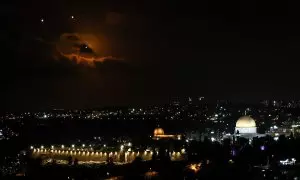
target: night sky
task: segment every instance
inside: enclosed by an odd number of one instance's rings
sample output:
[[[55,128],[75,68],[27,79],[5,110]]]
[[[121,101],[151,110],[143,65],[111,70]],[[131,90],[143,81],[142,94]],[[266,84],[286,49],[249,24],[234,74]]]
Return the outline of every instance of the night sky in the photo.
[[[221,0],[189,2],[181,1],[130,1],[126,2],[122,1],[60,1],[56,0],[42,1],[34,0],[1,6],[2,28],[1,86],[0,101],[2,110],[36,110],[48,108],[86,108],[108,106],[134,106],[167,103],[171,97],[203,96],[213,99],[226,99],[250,102],[256,100],[272,98],[281,99],[292,99],[300,97],[299,75],[300,26],[298,5],[287,1],[225,1]],[[102,62],[95,62],[93,66],[87,66],[59,56],[55,48],[60,38],[63,33],[75,33],[92,37],[97,37],[98,44],[97,55],[104,57],[108,56],[113,57]]]

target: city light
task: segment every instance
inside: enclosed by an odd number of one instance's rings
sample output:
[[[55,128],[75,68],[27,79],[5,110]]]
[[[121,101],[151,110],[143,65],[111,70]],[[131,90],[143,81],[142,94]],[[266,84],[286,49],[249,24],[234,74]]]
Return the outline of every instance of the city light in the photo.
[[[223,117],[224,112],[210,112],[203,117],[198,116],[198,112],[188,112],[186,106],[176,106],[176,109],[161,107],[139,110],[134,111],[132,115],[126,113],[130,113],[124,110],[122,115],[116,110],[110,110],[86,111],[85,113],[71,112],[56,113],[48,112],[41,112],[31,115],[38,119],[42,124],[50,122],[43,119],[45,115],[54,119],[67,117],[76,119],[80,117],[83,118],[99,119],[99,124],[103,123],[100,118],[107,120],[111,117],[112,121],[118,118],[125,121],[133,119],[138,121],[143,119],[150,120],[152,118],[158,121],[165,113],[169,113],[164,119],[171,119],[172,116],[177,120],[188,118],[195,120],[207,121],[208,125],[216,124],[210,127],[198,129],[183,127],[173,134],[162,133],[157,135],[153,139],[149,139],[148,131],[142,132],[139,136],[147,138],[147,142],[132,141],[139,137],[132,137],[127,134],[119,135],[119,133],[113,134],[114,130],[111,130],[111,136],[92,137],[87,137],[80,135],[75,139],[64,138],[56,142],[64,140],[66,145],[52,144],[43,143],[46,145],[36,144],[29,144],[25,152],[35,158],[38,157],[43,157],[43,165],[55,160],[55,163],[59,164],[60,158],[66,161],[67,157],[72,157],[72,165],[77,159],[79,165],[92,163],[92,161],[105,164],[109,157],[115,164],[132,163],[137,156],[143,161],[150,161],[153,153],[157,154],[159,149],[163,151],[161,155],[170,157],[170,161],[184,161],[185,164],[189,160],[187,154],[194,156],[203,159],[201,162],[205,164],[207,157],[202,157],[193,144],[203,141],[204,137],[208,137],[209,142],[207,144],[208,149],[215,153],[222,153],[226,149],[226,159],[225,163],[232,164],[237,160],[246,155],[243,151],[248,151],[252,153],[259,151],[260,155],[249,160],[267,172],[267,166],[272,162],[276,162],[281,165],[292,165],[296,164],[296,158],[291,158],[296,151],[287,151],[284,158],[280,161],[277,147],[282,148],[295,148],[297,144],[294,146],[284,146],[284,144],[276,141],[285,140],[292,144],[300,137],[300,129],[290,129],[291,122],[296,123],[300,117],[292,115],[289,111],[285,114],[291,119],[286,123],[280,119],[276,119],[276,125],[266,126],[275,122],[274,117],[283,110],[275,110],[272,108],[251,111],[248,113],[255,112],[251,115],[242,118],[256,117],[260,120],[254,126],[255,131],[250,131],[247,124],[243,127],[245,131],[236,130],[237,127],[235,123],[227,121],[230,117],[234,117],[241,114],[242,112]],[[187,167],[194,172],[198,172],[200,168],[199,162],[194,162]],[[262,127],[269,127],[265,133],[257,133],[255,128],[259,129]],[[245,142],[249,141],[250,147],[247,143],[242,146],[239,141],[239,137],[244,138]],[[217,120],[211,123],[210,119],[219,113]],[[266,111],[272,111],[272,117],[265,120],[264,118],[270,114]],[[3,125],[3,135],[5,138],[7,130]],[[248,118],[248,123],[256,120]],[[178,143],[175,148],[172,144],[174,142]],[[288,134],[294,135],[294,141]],[[231,109],[225,106],[221,109]],[[273,153],[268,153],[270,148]],[[166,122],[165,126],[169,126]],[[176,140],[183,140],[179,142]],[[104,177],[106,172],[104,171]],[[189,172],[188,174],[194,174]]]
[[[231,152],[232,156],[236,156],[236,151],[233,149]]]
[[[158,172],[150,170],[152,169],[150,168],[148,172],[145,173],[145,179],[152,179],[152,177],[154,177],[158,175]]]
[[[196,173],[201,169],[201,163],[197,163],[199,164],[191,164],[186,167]]]
[[[281,160],[279,161],[281,165],[294,165],[296,161],[296,159],[294,158],[290,158],[292,159]]]

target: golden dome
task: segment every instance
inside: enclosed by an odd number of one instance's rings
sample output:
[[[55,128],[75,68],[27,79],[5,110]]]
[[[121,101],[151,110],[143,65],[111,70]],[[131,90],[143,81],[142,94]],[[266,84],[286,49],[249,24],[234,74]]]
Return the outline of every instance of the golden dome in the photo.
[[[156,128],[154,131],[154,136],[163,135],[164,135],[164,130],[161,128]]]
[[[243,116],[241,117],[240,117],[236,123],[236,128],[247,128],[256,127],[256,124],[254,119],[249,116]]]

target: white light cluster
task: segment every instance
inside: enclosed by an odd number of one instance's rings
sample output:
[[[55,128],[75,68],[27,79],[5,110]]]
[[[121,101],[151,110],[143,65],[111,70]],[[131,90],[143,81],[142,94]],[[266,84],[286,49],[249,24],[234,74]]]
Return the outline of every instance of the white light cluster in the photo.
[[[280,160],[280,164],[283,165],[294,165],[296,161],[296,159],[294,158],[290,158],[292,159]]]

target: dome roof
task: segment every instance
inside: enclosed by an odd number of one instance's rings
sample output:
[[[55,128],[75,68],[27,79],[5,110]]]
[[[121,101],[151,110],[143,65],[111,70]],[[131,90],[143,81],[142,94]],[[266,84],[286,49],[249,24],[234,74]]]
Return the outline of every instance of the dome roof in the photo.
[[[245,128],[256,127],[256,124],[254,119],[249,116],[243,116],[241,117],[240,117],[236,123],[236,128]]]
[[[161,128],[156,128],[154,131],[154,136],[160,135],[164,135],[164,130]]]

